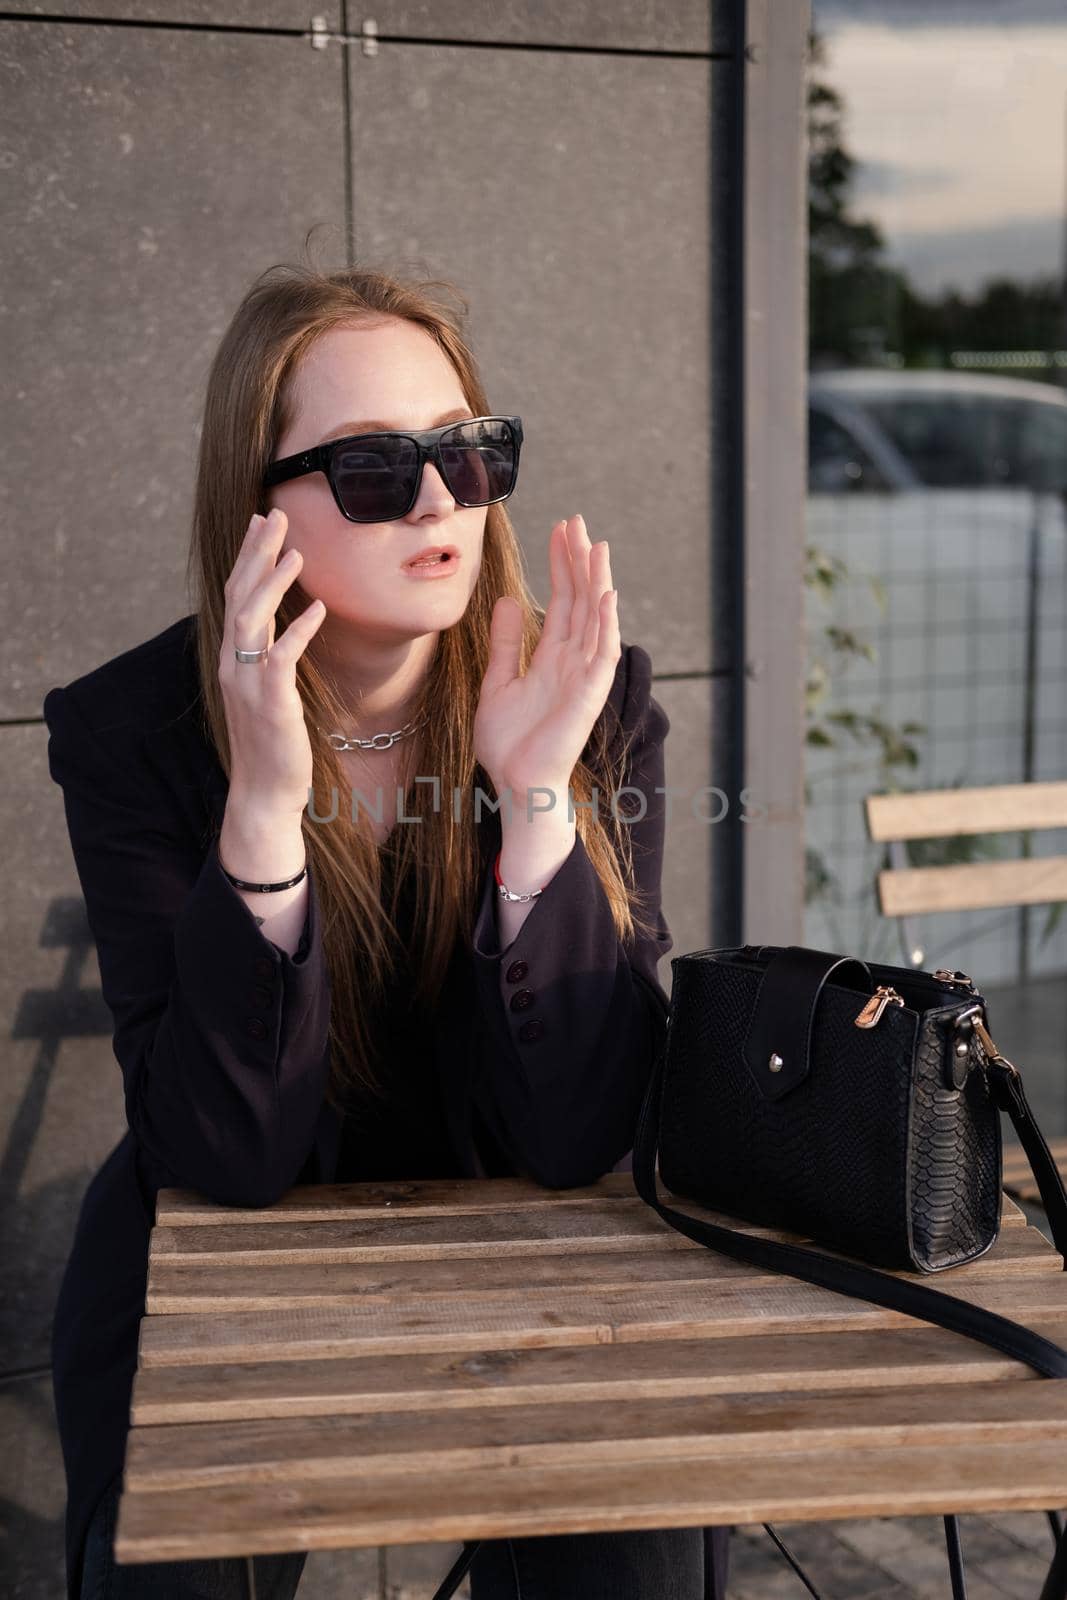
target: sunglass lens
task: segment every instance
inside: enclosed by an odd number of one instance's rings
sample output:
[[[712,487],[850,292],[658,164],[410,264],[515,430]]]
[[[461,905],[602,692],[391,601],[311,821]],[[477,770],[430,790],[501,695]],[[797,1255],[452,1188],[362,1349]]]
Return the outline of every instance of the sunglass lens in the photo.
[[[417,469],[418,453],[413,441],[396,435],[384,434],[379,436],[366,436],[336,451],[333,460],[333,472],[338,494],[348,513],[358,520],[383,521],[402,516],[410,503]]]
[[[511,492],[515,480],[517,455],[513,431],[508,421],[492,419],[468,424],[459,424],[441,439],[441,457],[448,488],[458,503],[465,506],[480,506],[504,498]]]

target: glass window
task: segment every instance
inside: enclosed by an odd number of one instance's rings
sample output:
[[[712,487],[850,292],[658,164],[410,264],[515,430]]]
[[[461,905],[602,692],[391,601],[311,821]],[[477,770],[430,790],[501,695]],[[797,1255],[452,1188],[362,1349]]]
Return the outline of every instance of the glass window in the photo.
[[[887,488],[886,481],[869,455],[840,421],[823,409],[814,406],[809,408],[808,436],[809,488],[812,493],[833,493]]]
[[[1017,1042],[1019,1059],[1041,1062],[1041,1092],[1067,1116],[1067,1062],[1061,1045],[1047,1050],[1046,995],[1062,996],[1067,967],[1067,903],[928,911],[903,920],[882,914],[876,890],[886,851],[868,838],[862,800],[882,791],[1010,786],[1061,778],[1067,770],[1067,217],[1067,0],[813,0],[807,104],[809,405],[807,656],[805,945],[973,973],[986,993],[1009,992],[1012,1018],[1034,1018]],[[1023,840],[990,829],[906,846],[912,864],[974,864],[1019,856]],[[1034,830],[1023,853],[1053,853],[1052,830]],[[873,462],[895,492],[870,494]]]
[[[1027,479],[1038,489],[1064,491],[1067,487],[1067,405],[1055,406],[1050,404],[1028,403],[1022,408],[1021,429],[1021,456]]]
[[[1017,467],[1018,448],[1013,436],[1019,432],[1012,407],[1004,403],[934,393],[926,396],[872,399],[865,407],[909,462],[927,487],[976,487],[1013,481],[1013,463]]]

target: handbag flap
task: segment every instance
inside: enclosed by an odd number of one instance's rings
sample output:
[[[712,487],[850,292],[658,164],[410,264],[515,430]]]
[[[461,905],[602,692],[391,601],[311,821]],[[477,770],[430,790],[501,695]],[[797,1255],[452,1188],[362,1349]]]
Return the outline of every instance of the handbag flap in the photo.
[[[862,975],[866,987],[855,986],[865,995],[872,993],[875,986],[869,967],[861,959],[792,945],[770,958],[763,972],[742,1051],[745,1066],[762,1095],[769,1100],[779,1100],[804,1080],[809,1071],[812,1031],[816,1005],[824,983],[844,967],[844,981]]]

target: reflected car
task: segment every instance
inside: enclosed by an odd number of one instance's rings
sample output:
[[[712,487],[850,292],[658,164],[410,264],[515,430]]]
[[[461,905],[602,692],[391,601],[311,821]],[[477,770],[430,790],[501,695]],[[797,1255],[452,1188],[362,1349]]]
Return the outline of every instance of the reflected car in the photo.
[[[1047,383],[970,373],[847,368],[811,372],[808,384],[808,489],[813,494],[961,488],[1067,490],[1067,393]]]

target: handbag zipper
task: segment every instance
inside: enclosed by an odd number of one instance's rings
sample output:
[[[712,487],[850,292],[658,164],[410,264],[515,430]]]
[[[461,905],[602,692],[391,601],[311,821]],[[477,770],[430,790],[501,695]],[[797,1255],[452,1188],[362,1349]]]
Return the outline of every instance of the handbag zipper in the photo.
[[[978,994],[978,990],[970,976],[958,969],[954,972],[947,969],[936,969],[931,973],[918,969],[896,967],[882,963],[871,963],[882,970],[898,973],[909,981],[938,986],[953,986],[962,988],[973,994]],[[742,960],[748,960],[758,965],[763,965],[762,952],[771,949],[777,950],[781,947],[747,944],[737,948]],[[714,953],[710,952],[693,952],[699,954]]]
[[[932,975],[933,978],[947,984],[965,987],[972,993],[978,993],[977,989],[970,977],[958,969],[954,972],[944,969],[935,969]]]
[[[855,1026],[863,1028],[872,1028],[876,1026],[887,1006],[891,1004],[899,1006],[905,1006],[904,998],[891,986],[879,984],[854,1020]]]
[[[947,969],[936,969],[932,974],[920,969],[896,967],[883,963],[871,963],[876,968],[894,974],[898,973],[909,982],[936,988],[955,987],[975,996],[979,994],[978,988],[967,974],[958,969],[954,972]],[[763,952],[770,949],[776,950],[781,947],[749,944],[738,947],[740,958],[761,967],[764,961]],[[710,954],[715,952],[709,951],[694,954]]]

